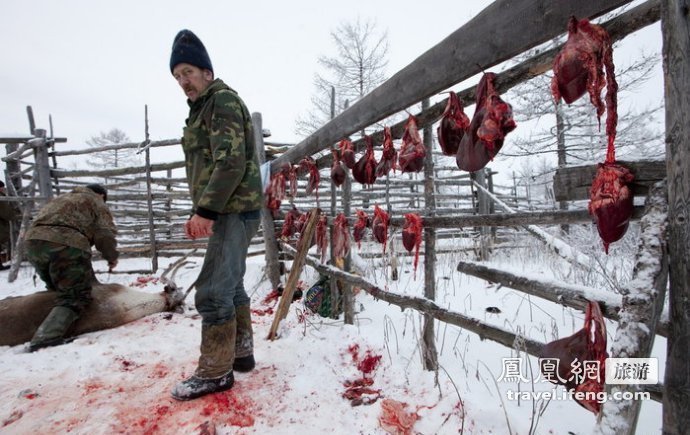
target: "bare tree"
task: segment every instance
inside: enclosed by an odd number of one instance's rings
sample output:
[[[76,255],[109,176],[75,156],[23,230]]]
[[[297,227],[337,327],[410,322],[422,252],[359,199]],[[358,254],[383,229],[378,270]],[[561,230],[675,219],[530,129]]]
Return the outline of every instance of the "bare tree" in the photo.
[[[354,23],[342,23],[330,34],[336,50],[336,55],[319,57],[318,62],[323,71],[316,74],[314,81],[315,91],[311,99],[312,109],[304,116],[300,116],[296,122],[295,132],[306,137],[332,118],[331,104],[332,87],[335,89],[335,115],[341,112],[356,100],[365,95],[382,83],[386,79],[385,70],[388,62],[386,58],[388,53],[387,32],[379,32],[375,21],[362,21],[358,18]]]
[[[528,135],[515,138],[511,143],[511,150],[503,150],[502,155],[525,156],[548,154],[556,154],[559,168],[571,163],[583,163],[600,161],[606,150],[605,126],[600,127],[594,109],[586,95],[570,105],[556,104],[550,92],[551,74],[547,73],[529,81],[511,91],[506,99],[512,104],[518,123],[522,125],[533,125]],[[626,110],[619,104],[619,115],[616,142],[617,158],[624,159],[649,158],[663,152],[663,133],[654,127],[654,120],[660,113],[661,105]],[[624,102],[636,87],[648,80],[659,60],[658,53],[644,54],[633,63],[618,70],[616,75],[619,86],[619,102]],[[601,121],[605,123],[605,115]]]
[[[94,167],[103,168],[115,168],[129,166],[140,163],[140,159],[136,154],[135,150],[131,149],[113,149],[109,150],[93,152],[87,160],[88,164]],[[130,142],[129,137],[121,130],[114,128],[107,132],[101,132],[98,136],[93,136],[85,142],[91,147],[99,148],[111,145],[116,145]]]

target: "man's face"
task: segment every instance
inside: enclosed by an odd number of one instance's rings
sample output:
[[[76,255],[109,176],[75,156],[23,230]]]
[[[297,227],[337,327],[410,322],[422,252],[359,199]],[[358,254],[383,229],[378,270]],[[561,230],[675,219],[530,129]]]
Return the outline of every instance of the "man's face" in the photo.
[[[184,63],[180,63],[173,68],[173,75],[189,100],[195,101],[199,96],[209,85],[213,80],[213,75],[211,71],[205,69],[203,70],[190,64]]]

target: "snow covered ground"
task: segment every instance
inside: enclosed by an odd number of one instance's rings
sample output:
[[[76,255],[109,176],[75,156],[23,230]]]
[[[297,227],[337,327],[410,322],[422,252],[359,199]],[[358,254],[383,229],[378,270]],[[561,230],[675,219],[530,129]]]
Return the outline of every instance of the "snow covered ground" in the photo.
[[[420,354],[421,315],[376,300],[362,291],[356,297],[356,325],[321,317],[308,311],[300,300],[293,303],[275,341],[266,340],[277,302],[265,300],[272,290],[263,276],[263,257],[250,257],[246,280],[253,302],[257,369],[247,374],[237,373],[233,390],[182,403],[171,399],[169,392],[174,384],[193,372],[198,354],[201,323],[190,296],[184,313],[159,313],[117,328],[82,335],[71,343],[30,354],[22,346],[0,347],[0,434],[186,434],[209,433],[229,434],[374,434],[397,433],[422,434],[591,434],[595,416],[571,400],[510,400],[509,392],[563,390],[543,381],[515,383],[502,380],[503,358],[517,357],[516,352],[454,326],[436,322],[435,329],[441,369],[436,373],[423,370]],[[569,335],[582,327],[584,314],[456,272],[457,259],[474,259],[461,254],[439,257],[437,271],[437,304],[545,342]],[[569,282],[554,264],[558,261],[532,247],[497,253],[492,264]],[[418,296],[424,291],[422,263],[414,279],[410,257],[405,257],[398,282],[387,278],[388,267],[370,260],[362,261],[367,277],[389,291]],[[15,282],[7,284],[7,271],[0,272],[0,298],[27,294],[44,289],[41,283],[34,285],[30,266],[24,266]],[[661,433],[661,405],[644,401],[637,434]],[[359,368],[370,373],[361,405],[343,396],[354,385],[363,384]],[[175,280],[184,289],[196,278],[201,260],[197,258],[194,264],[181,269]],[[118,270],[140,270],[150,267],[148,259],[121,260]],[[103,281],[133,284],[140,275],[117,274],[98,276]],[[537,376],[536,359],[524,358],[526,376]],[[658,340],[654,352],[663,367],[665,340]],[[318,277],[307,265],[301,278],[308,285]],[[159,292],[162,286],[152,281],[139,291]],[[614,322],[608,322],[609,347],[615,332]],[[161,272],[172,259],[161,259]],[[499,313],[487,312],[487,307],[498,307]],[[94,268],[104,270],[104,263]]]

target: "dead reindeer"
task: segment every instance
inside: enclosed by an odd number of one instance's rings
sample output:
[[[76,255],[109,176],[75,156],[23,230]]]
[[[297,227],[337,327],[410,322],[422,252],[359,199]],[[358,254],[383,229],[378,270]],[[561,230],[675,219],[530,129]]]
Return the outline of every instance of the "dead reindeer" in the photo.
[[[164,290],[158,293],[146,293],[117,283],[95,283],[92,288],[92,301],[74,324],[65,337],[74,337],[89,332],[114,328],[155,313],[179,310],[183,304],[186,294],[174,284],[174,277],[181,266],[187,263],[184,256],[168,268],[161,276],[161,280],[165,285]],[[32,294],[0,300],[0,346],[15,346],[29,341],[55,304],[58,292],[50,291],[43,291]],[[172,271],[171,279],[166,277]]]

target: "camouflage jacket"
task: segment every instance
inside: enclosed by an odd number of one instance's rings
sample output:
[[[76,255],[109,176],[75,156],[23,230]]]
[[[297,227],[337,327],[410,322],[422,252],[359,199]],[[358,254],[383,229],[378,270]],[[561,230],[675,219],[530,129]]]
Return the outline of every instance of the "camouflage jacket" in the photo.
[[[4,201],[0,201],[0,246],[6,243],[10,240],[10,222],[16,220],[18,216],[18,213],[15,206],[12,202]],[[0,193],[0,196],[6,197],[5,193]]]
[[[190,108],[189,117],[186,122],[182,144],[185,155],[187,177],[195,213],[203,217],[215,220],[219,214],[238,213],[260,209],[263,204],[261,179],[250,113],[237,93],[219,79],[215,79],[195,102],[188,101]]]
[[[116,237],[117,231],[111,214],[102,197],[85,187],[77,187],[71,192],[57,197],[45,205],[36,216],[26,234],[26,240],[45,240],[77,248],[89,252],[94,245],[107,261],[114,261],[118,257]]]

